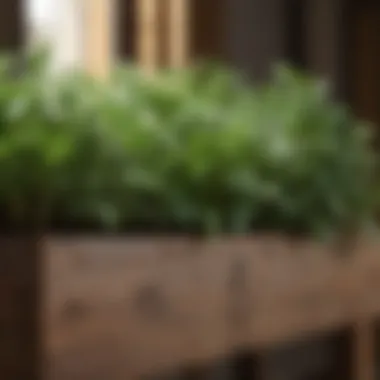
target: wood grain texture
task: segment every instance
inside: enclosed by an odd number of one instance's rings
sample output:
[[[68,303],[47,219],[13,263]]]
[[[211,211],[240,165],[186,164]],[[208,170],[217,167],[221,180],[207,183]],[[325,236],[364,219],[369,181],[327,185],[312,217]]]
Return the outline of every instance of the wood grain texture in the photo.
[[[275,346],[280,343],[321,332],[332,331],[353,325],[364,316],[369,320],[380,313],[380,251],[378,242],[366,240],[358,244],[353,255],[344,258],[334,253],[334,247],[269,238],[255,239],[222,239],[206,243],[184,239],[52,239],[48,242],[45,317],[46,346],[48,350],[49,380],[135,379],[142,375],[203,362],[223,356],[235,348],[244,347],[260,350]]]

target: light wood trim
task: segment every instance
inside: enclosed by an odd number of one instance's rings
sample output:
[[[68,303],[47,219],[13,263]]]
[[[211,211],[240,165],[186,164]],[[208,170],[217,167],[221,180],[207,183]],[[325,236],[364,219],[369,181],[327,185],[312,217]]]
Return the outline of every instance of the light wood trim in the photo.
[[[111,67],[113,59],[113,43],[114,39],[113,20],[114,0],[83,0],[85,4],[84,21],[84,50],[85,54],[84,59],[85,68],[94,75],[102,77],[107,76]]]
[[[137,30],[138,48],[137,46],[138,54],[138,61],[142,68],[148,72],[153,72],[159,64],[159,21],[158,2],[161,0],[137,0]]]
[[[189,42],[190,6],[190,0],[170,0],[169,13],[169,21],[170,25],[169,30],[169,63],[171,67],[182,67],[187,64],[189,51]]]

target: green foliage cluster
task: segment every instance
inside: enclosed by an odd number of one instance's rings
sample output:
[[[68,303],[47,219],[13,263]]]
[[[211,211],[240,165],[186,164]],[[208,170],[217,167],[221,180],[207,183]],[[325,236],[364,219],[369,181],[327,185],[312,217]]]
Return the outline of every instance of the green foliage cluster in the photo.
[[[359,223],[367,220],[371,211],[373,158],[367,129],[351,116],[345,108],[331,100],[327,86],[321,82],[295,72],[286,67],[279,67],[266,86],[252,87],[228,71],[218,68],[198,68],[157,73],[154,77],[147,77],[134,68],[117,69],[106,83],[90,78],[83,72],[51,74],[36,55],[28,63],[29,70],[17,76],[11,74],[12,60],[2,59],[0,70],[0,204],[4,221],[18,223],[26,218],[28,213],[41,214],[51,224],[105,229],[201,232],[206,233],[243,233],[260,230],[315,234],[335,232],[350,220]]]

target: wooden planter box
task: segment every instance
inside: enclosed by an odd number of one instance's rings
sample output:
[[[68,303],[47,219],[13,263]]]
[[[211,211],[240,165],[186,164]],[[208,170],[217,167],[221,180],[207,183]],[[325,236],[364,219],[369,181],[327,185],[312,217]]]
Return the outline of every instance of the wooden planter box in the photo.
[[[265,238],[220,239],[206,242],[183,238],[103,238],[47,238],[43,245],[43,266],[45,275],[43,279],[42,336],[45,355],[43,366],[47,380],[125,380],[146,379],[142,376],[193,366],[196,367],[225,356],[234,350],[247,349],[261,355],[287,342],[348,329],[352,337],[351,354],[352,379],[369,380],[374,378],[372,328],[380,309],[380,244],[377,240],[363,239],[344,257],[332,247],[271,237]],[[24,321],[6,318],[6,307],[2,307],[0,314],[4,322],[15,327],[30,323],[25,318],[34,319],[24,312]],[[0,293],[10,302],[12,290],[1,276]],[[15,315],[21,312],[14,304],[9,303]],[[22,284],[27,275],[28,271],[24,271],[18,281]],[[6,350],[6,346],[0,338],[0,350]],[[5,376],[10,380],[20,377]],[[261,380],[271,379],[262,375]],[[1,254],[5,249],[2,242]],[[30,354],[29,358],[39,359]]]

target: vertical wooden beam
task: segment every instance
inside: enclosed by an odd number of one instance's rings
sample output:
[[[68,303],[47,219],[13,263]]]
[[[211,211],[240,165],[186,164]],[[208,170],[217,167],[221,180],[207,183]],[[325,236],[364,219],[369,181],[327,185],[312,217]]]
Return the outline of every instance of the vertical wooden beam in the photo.
[[[266,379],[264,369],[265,357],[262,352],[244,352],[239,354],[235,355],[232,362],[233,373],[236,379],[243,380],[261,380]]]
[[[209,373],[209,372],[207,369],[203,368],[195,368],[187,370],[183,373],[180,374],[179,378],[183,380],[207,380]]]
[[[226,35],[226,42],[224,47],[223,44],[219,47],[218,58],[227,59],[236,68],[247,76],[255,79],[255,81],[266,81],[270,76],[273,65],[285,58],[286,48],[286,16],[285,7],[288,1],[282,0],[268,0],[264,1],[260,0],[218,0],[226,5],[226,9],[224,14],[220,15],[225,24],[224,30]]]
[[[361,320],[356,323],[354,330],[353,352],[354,368],[354,373],[353,380],[375,380],[375,332],[371,321],[365,320]]]
[[[0,236],[0,296],[1,300],[0,309],[0,373],[2,379],[11,380],[27,379],[32,380],[39,380],[43,379],[42,366],[43,362],[42,353],[41,298],[41,279],[42,250],[41,241],[35,237],[23,234],[16,234],[8,237]]]
[[[363,2],[355,3],[353,22],[352,21],[351,58],[352,74],[350,80],[351,81],[352,99],[354,110],[358,117],[362,118],[371,122],[378,127],[380,127],[380,90],[379,86],[380,80],[380,74],[379,70],[380,62],[380,46],[379,42],[380,30],[380,6],[373,1],[373,5]],[[379,138],[378,133],[379,130],[376,128],[377,139]]]
[[[169,22],[170,10],[169,8],[170,4],[170,0],[158,0],[157,8],[158,38],[157,37],[158,61],[157,66],[162,67],[167,67],[168,63],[168,55],[170,46],[169,42],[170,27]]]
[[[138,56],[138,62],[141,67],[149,73],[153,72],[159,64],[159,22],[158,5],[160,0],[137,0],[136,8],[137,12],[137,36],[138,42],[137,46]]]
[[[189,49],[189,42],[190,12],[191,12],[189,0],[170,0],[169,13],[169,21],[170,25],[169,30],[169,63],[171,67],[182,67],[186,65],[188,61]]]
[[[25,30],[25,22],[23,22],[23,5],[24,5],[22,0],[13,0],[9,1],[0,1],[0,52],[11,52],[20,51],[24,47],[25,41],[24,28]]]
[[[113,24],[114,0],[84,0],[85,2],[84,38],[85,66],[92,74],[102,77],[107,76],[112,65],[114,49],[114,31]]]
[[[117,59],[126,62],[136,61],[137,51],[136,53],[137,44],[136,37],[137,33],[136,26],[136,9],[138,0],[115,0],[116,4],[115,17],[116,49],[116,55]]]
[[[344,47],[344,16],[343,12],[344,8],[344,0],[310,0],[307,4],[307,36],[306,51],[308,67],[311,71],[329,81],[331,84],[336,95],[341,95],[341,74],[344,69],[344,62],[342,62],[342,50]]]

